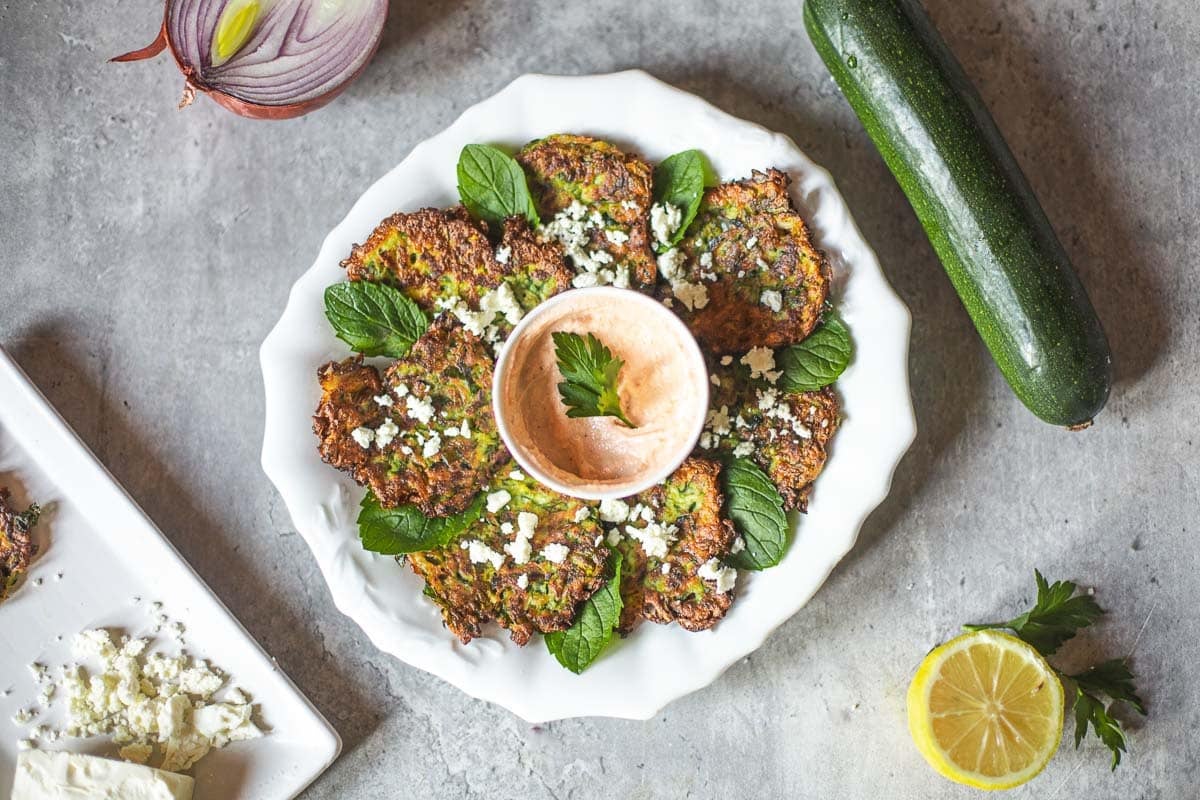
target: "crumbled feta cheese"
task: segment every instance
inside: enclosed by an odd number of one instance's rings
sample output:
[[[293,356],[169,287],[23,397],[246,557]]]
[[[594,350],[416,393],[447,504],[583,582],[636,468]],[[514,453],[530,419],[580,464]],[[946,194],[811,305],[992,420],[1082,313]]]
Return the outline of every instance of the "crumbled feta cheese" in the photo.
[[[434,408],[432,402],[429,400],[419,398],[414,395],[409,395],[406,402],[408,416],[422,424],[428,424],[434,415]]]
[[[756,259],[755,263],[758,268],[763,271],[767,271],[770,269],[770,265],[766,261],[760,257]]]
[[[758,243],[758,239],[756,236],[752,236],[746,240],[745,245],[748,250],[753,249]]]
[[[508,264],[511,257],[511,247],[507,246],[499,246],[495,252],[495,258],[498,263],[503,264]]]
[[[599,285],[599,279],[595,273],[581,272],[574,276],[572,283],[573,288],[590,288]]]
[[[629,239],[628,233],[618,229],[605,229],[605,235],[608,241],[613,244],[619,245],[627,243]]]
[[[606,499],[600,502],[598,511],[600,519],[605,522],[614,523],[621,523],[626,521],[629,517],[630,508],[628,504],[622,500]]]
[[[699,441],[699,445],[702,449],[709,450],[716,448],[719,444],[719,440],[713,433],[705,431],[701,435]]]
[[[751,370],[751,378],[765,377],[768,372],[774,370],[775,366],[774,352],[769,348],[765,347],[753,347],[741,358],[740,363],[749,366]]]
[[[520,574],[517,580],[517,584],[518,588],[523,590],[527,588],[529,583],[529,579],[527,574]]]
[[[640,206],[636,201],[627,199],[628,200],[622,200],[620,204],[623,209],[636,211],[640,210]]]
[[[650,226],[656,242],[661,245],[669,245],[671,239],[682,223],[682,213],[680,208],[670,203],[654,203],[650,210]]]
[[[471,562],[476,564],[491,563],[494,568],[499,569],[503,563],[504,557],[495,551],[482,541],[475,539],[461,542],[461,548],[468,551],[468,557]]]
[[[375,443],[378,448],[383,448],[388,446],[394,439],[400,430],[394,420],[388,417],[375,431]]]
[[[399,384],[394,387],[393,391],[398,398],[403,398],[409,394],[409,387],[405,384]]]
[[[423,457],[430,458],[437,456],[440,453],[442,441],[439,433],[432,433],[426,440],[423,445],[422,452]]]
[[[661,566],[661,571],[660,569],[662,575],[668,575],[671,570],[671,564],[664,562]]]
[[[774,290],[763,290],[760,295],[760,303],[772,311],[777,313],[781,311],[782,307],[782,297],[781,292]]]
[[[733,359],[732,356],[727,355],[720,358],[720,365],[727,366],[731,364]]]
[[[673,248],[658,256],[656,260],[659,271],[663,278],[669,282],[673,283],[680,278],[680,274],[686,258],[684,252],[678,248]]]
[[[726,593],[733,588],[736,582],[737,574],[735,569],[722,565],[718,559],[712,558],[699,568],[697,572],[698,576],[706,580],[714,581],[716,585],[715,589],[720,594]]]
[[[500,528],[502,533],[506,535],[511,535],[515,529],[513,523],[507,521],[501,523]]]
[[[513,559],[516,564],[523,564],[529,561],[532,554],[531,540],[536,530],[539,517],[531,512],[520,512],[517,517],[517,532],[514,541],[504,544],[504,549]]]
[[[710,377],[710,382],[713,386],[717,387],[721,387],[721,381],[720,377],[713,373]]]
[[[701,268],[706,270],[712,267],[713,257],[711,252],[706,252],[700,253],[699,260],[699,264]]]
[[[612,528],[606,535],[605,540],[608,546],[615,547],[620,543],[622,537],[620,531],[616,528]]]
[[[409,456],[413,455],[413,448],[407,445],[403,445],[399,448],[403,454]]]
[[[375,438],[375,431],[369,428],[363,427],[359,427],[351,431],[351,436],[358,445],[363,449],[369,449]]]
[[[745,548],[745,541],[741,536],[737,536],[733,541],[730,550],[730,554],[736,554],[742,552]]]
[[[583,505],[574,513],[574,520],[576,523],[580,523],[588,519],[591,514],[591,509]]]
[[[723,405],[718,409],[713,409],[708,412],[705,424],[705,428],[720,436],[728,435],[731,431],[731,420],[728,411],[728,406]]]
[[[486,500],[486,508],[489,513],[496,513],[506,506],[513,499],[509,491],[501,489],[487,495]]]
[[[493,320],[496,315],[502,315],[510,325],[516,325],[523,318],[524,312],[517,300],[510,285],[506,283],[502,283],[483,295],[480,300],[480,307],[482,312],[491,313]]]
[[[625,527],[625,533],[638,542],[647,556],[655,558],[665,558],[670,546],[675,540],[678,529],[673,525],[668,526],[657,522],[648,522],[644,527],[640,528],[629,525]]]
[[[514,481],[521,481],[525,480],[525,474],[518,469],[513,469],[509,474],[509,478]]]
[[[393,404],[393,400],[390,395],[384,394],[382,395],[374,396],[373,401],[378,405],[382,407],[391,407]]]
[[[612,270],[601,269],[614,261],[613,256],[604,250],[589,249],[591,242],[591,231],[604,227],[604,218],[596,211],[588,212],[587,208],[577,201],[573,201],[571,205],[561,211],[548,223],[540,229],[539,234],[543,241],[555,239],[563,246],[565,254],[580,273],[591,275],[589,279],[577,279],[572,283],[578,288],[583,288],[587,285],[611,284],[617,280],[618,274]]]
[[[472,434],[470,428],[470,424],[468,419],[464,419],[459,427],[459,435],[461,438],[470,439]]]
[[[569,554],[569,549],[566,545],[559,543],[550,543],[543,547],[540,554],[545,560],[555,564],[560,564],[564,562]]]
[[[695,284],[684,281],[677,281],[672,284],[672,294],[689,310],[703,309],[708,303],[708,289],[702,284]]]
[[[751,442],[740,442],[733,450],[733,455],[736,457],[743,458],[752,455],[755,451],[755,445]]]

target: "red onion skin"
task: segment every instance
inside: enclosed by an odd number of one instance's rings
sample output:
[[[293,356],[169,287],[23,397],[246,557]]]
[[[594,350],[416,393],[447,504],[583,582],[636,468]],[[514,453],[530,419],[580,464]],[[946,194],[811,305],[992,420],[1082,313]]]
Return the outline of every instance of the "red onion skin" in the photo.
[[[356,71],[338,85],[324,94],[303,102],[280,105],[266,105],[249,102],[208,86],[194,77],[192,68],[184,64],[170,39],[167,28],[167,8],[164,2],[164,19],[158,35],[155,40],[145,47],[114,57],[109,61],[122,63],[138,61],[155,57],[168,47],[177,66],[185,79],[185,91],[179,107],[184,108],[192,102],[195,92],[203,92],[219,105],[240,116],[252,119],[278,120],[295,118],[322,107],[334,99],[357,79],[373,58],[383,37],[378,38],[367,57]]]

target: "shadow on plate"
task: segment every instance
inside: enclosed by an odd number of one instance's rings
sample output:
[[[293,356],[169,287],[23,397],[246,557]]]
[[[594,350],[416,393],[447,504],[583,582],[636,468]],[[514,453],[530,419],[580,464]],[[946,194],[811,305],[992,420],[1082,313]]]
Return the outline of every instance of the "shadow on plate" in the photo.
[[[349,750],[374,730],[383,714],[351,676],[339,670],[336,659],[329,654],[314,627],[273,591],[269,574],[238,553],[237,542],[247,531],[226,530],[191,501],[187,485],[177,480],[144,443],[144,434],[129,413],[127,404],[94,383],[86,364],[96,356],[83,350],[87,344],[70,336],[71,324],[62,319],[37,326],[11,344],[9,352],[68,423],[154,521],[210,587],[260,587],[252,596],[217,592],[226,606],[339,732]],[[213,533],[200,542],[180,536],[180,531],[189,529]]]

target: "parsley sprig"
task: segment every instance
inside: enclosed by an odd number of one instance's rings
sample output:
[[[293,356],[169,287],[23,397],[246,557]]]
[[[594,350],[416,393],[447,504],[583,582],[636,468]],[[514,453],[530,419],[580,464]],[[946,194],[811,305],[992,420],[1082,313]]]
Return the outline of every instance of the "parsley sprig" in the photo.
[[[1074,741],[1077,749],[1086,736],[1089,726],[1112,754],[1111,768],[1115,770],[1128,747],[1122,725],[1109,713],[1116,704],[1124,702],[1140,714],[1146,715],[1145,705],[1136,693],[1133,674],[1128,667],[1128,657],[1106,661],[1077,674],[1067,675],[1051,665],[1060,676],[1074,686],[1072,701],[1075,723]],[[964,625],[970,631],[1001,628],[1010,630],[1045,656],[1050,656],[1081,630],[1090,626],[1105,613],[1090,594],[1076,594],[1077,585],[1070,581],[1048,582],[1036,569],[1037,601],[1030,611],[1005,622]],[[1101,698],[1106,696],[1110,702],[1106,705]]]
[[[612,352],[590,332],[584,336],[567,332],[552,332],[557,364],[564,381],[557,385],[560,397],[567,410],[567,417],[614,416],[630,429],[636,427],[625,415],[621,408],[617,387],[619,373],[624,364],[623,360],[613,356]]]

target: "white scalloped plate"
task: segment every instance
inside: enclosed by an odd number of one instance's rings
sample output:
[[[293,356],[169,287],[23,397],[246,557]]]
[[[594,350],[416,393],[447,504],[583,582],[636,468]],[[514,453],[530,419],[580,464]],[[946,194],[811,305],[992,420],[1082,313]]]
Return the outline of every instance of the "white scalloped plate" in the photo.
[[[915,435],[907,371],[910,314],[888,285],[828,173],[809,160],[789,138],[727,114],[640,71],[582,77],[523,76],[491,98],[471,108],[446,130],[418,145],[406,159],[367,190],[325,241],[315,263],[295,284],[283,315],[260,349],[267,405],[262,466],[285,500],[296,527],[311,547],[340,610],[358,622],[379,648],[476,696],[503,706],[532,723],[581,715],[649,719],[669,702],[713,682],[728,666],[758,648],[769,634],[805,604],[852,545],[865,518],[886,497],[894,470]],[[833,264],[836,301],[856,340],[856,359],[838,383],[846,417],[789,552],[779,566],[759,574],[741,574],[737,598],[726,618],[712,631],[691,634],[676,626],[642,625],[579,676],[562,669],[537,640],[523,649],[512,644],[499,629],[465,647],[443,628],[437,609],[421,595],[422,581],[391,559],[361,549],[354,522],[363,489],[319,460],[310,420],[320,395],[315,372],[322,363],[350,355],[324,319],[322,294],[326,286],[345,279],[339,261],[393,211],[456,204],[456,160],[463,145],[480,141],[513,148],[553,132],[578,132],[603,137],[656,161],[687,147],[703,150],[723,180],[744,177],[754,168],[778,167],[793,176],[792,197]]]

